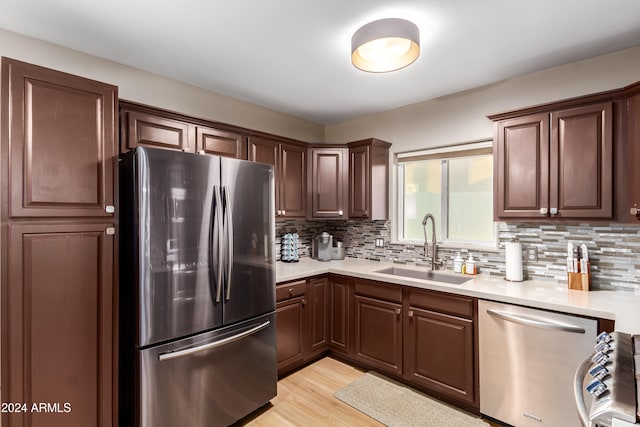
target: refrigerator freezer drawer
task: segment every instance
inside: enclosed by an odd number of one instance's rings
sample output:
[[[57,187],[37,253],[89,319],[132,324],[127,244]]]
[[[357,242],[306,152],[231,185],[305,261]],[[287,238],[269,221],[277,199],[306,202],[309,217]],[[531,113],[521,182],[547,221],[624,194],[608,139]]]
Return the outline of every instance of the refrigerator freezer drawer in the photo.
[[[245,416],[266,403],[276,395],[277,385],[275,334],[275,314],[271,313],[251,320],[170,343],[139,351],[140,365],[140,415],[139,426],[144,427],[171,427],[176,426],[193,427],[206,425],[207,427],[226,426]]]

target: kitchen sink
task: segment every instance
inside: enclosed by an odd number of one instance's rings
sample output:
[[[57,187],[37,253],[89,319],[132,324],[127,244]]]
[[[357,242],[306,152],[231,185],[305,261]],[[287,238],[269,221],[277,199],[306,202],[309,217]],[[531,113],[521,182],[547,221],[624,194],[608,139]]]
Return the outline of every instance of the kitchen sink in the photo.
[[[455,276],[436,272],[428,270],[422,271],[395,267],[391,267],[375,271],[379,273],[392,275],[433,281],[459,285],[472,279],[468,277]]]

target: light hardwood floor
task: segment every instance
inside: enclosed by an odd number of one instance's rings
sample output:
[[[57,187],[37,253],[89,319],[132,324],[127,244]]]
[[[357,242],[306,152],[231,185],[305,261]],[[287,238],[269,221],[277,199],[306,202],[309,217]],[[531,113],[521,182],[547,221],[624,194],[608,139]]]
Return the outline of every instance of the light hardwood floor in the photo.
[[[333,393],[362,376],[366,372],[328,357],[326,357],[289,375],[278,382],[278,396],[271,401],[271,405],[264,408],[252,417],[235,424],[239,426],[263,427],[326,426],[381,426],[383,425],[333,397]]]
[[[364,371],[329,357],[325,357],[278,381],[278,395],[271,403],[249,417],[235,424],[234,427],[244,426],[259,427],[299,427],[343,426],[347,427],[368,426],[377,427],[383,425],[332,396],[335,392],[363,375]]]

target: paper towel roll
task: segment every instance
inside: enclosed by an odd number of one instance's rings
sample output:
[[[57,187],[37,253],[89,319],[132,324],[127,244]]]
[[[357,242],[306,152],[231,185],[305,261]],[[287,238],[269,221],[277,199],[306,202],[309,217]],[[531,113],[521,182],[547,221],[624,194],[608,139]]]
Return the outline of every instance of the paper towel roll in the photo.
[[[507,242],[505,247],[506,263],[506,280],[513,281],[523,281],[522,251],[522,246],[520,242],[514,241],[516,242]]]

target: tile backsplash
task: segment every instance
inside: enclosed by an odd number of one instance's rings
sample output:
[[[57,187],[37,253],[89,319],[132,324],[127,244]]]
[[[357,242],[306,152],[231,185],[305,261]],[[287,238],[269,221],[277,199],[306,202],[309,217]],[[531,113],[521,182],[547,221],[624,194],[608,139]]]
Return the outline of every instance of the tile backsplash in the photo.
[[[452,268],[451,260],[458,251],[465,259],[470,252],[476,260],[480,272],[505,277],[505,256],[503,243],[516,238],[523,244],[523,251],[530,247],[537,247],[539,259],[535,262],[523,261],[524,275],[527,279],[557,280],[567,283],[565,265],[567,243],[586,244],[589,250],[592,275],[592,289],[640,290],[640,227],[636,226],[613,224],[604,225],[572,224],[499,223],[498,230],[500,248],[495,250],[470,250],[438,246],[438,257],[447,260],[447,270]],[[288,232],[297,232],[300,236],[299,256],[311,256],[311,238],[324,230],[334,235],[334,241],[343,241],[348,257],[427,266],[431,264],[424,254],[424,246],[391,243],[390,221],[349,220],[313,221],[289,219],[276,221],[276,253],[279,260],[281,236]],[[381,248],[374,246],[375,238],[384,238],[385,245]]]

